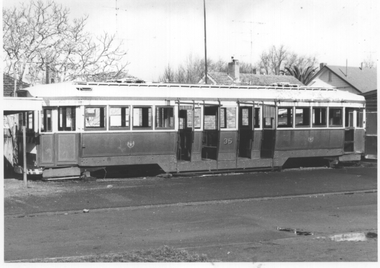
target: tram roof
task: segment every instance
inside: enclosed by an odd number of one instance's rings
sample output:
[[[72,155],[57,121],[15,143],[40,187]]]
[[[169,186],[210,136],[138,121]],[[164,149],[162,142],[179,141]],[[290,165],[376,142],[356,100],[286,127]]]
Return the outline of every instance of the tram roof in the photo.
[[[366,101],[364,97],[356,94],[331,88],[327,88],[300,86],[291,86],[287,87],[283,86],[245,86],[223,85],[182,84],[139,83],[135,84],[131,83],[120,83],[67,82],[42,85],[35,86],[24,89],[29,92],[28,97],[35,97],[53,99],[63,99],[114,98],[148,99],[183,100],[209,100],[232,101],[244,100],[273,101],[328,101],[341,102],[343,101],[362,102]]]

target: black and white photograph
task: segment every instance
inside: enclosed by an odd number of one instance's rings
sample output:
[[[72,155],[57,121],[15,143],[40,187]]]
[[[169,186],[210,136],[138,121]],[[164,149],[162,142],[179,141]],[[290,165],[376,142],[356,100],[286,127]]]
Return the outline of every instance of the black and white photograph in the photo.
[[[3,224],[2,263],[6,266],[28,267],[41,265],[152,266],[247,267],[376,267],[378,262],[378,172],[377,163],[378,141],[377,91],[380,3],[375,0],[44,0],[2,0],[2,143]]]

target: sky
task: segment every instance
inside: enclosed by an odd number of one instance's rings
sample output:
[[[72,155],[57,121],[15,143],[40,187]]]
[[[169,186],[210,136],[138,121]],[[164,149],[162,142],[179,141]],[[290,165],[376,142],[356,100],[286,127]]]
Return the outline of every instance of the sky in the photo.
[[[379,0],[190,0],[55,0],[54,1],[70,9],[70,15],[72,19],[89,15],[85,30],[95,34],[116,33],[118,40],[123,40],[129,63],[128,68],[129,74],[148,81],[156,81],[168,65],[175,69],[181,64],[185,64],[189,57],[204,58],[204,16],[203,1],[206,3],[207,54],[209,59],[229,62],[232,56],[242,62],[254,64],[258,62],[260,54],[271,47],[284,45],[288,50],[304,56],[315,56],[319,62],[335,65],[359,66],[362,61],[370,58],[377,62],[378,35],[379,37],[377,18],[379,7]],[[3,8],[18,6],[22,2],[29,2],[29,0],[3,0]]]

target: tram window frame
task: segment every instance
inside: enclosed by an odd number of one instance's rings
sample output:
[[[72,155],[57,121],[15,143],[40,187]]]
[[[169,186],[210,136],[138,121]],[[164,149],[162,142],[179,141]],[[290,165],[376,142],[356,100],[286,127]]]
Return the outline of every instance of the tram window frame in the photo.
[[[106,106],[96,106],[90,105],[84,107],[84,129],[88,131],[97,130],[106,130],[107,121],[107,117]],[[95,117],[99,117],[99,126],[95,125],[87,125],[87,119],[89,118],[88,113],[89,115],[88,109],[99,109],[99,116],[97,116]],[[91,116],[94,117],[96,116]]]
[[[330,107],[329,110],[329,117],[328,115],[329,121],[329,127],[343,127],[343,108],[334,107]],[[341,113],[340,114],[340,116],[336,116],[339,114],[337,112]]]
[[[221,107],[220,110],[219,121],[220,119],[220,128],[223,129],[235,129],[236,127],[236,119],[237,115],[236,111],[236,107]]]
[[[355,126],[354,118],[355,110],[357,109],[353,108],[345,108],[345,122],[344,126],[347,128],[354,128]]]
[[[153,127],[153,111],[152,106],[133,106],[132,109],[132,127],[134,130],[139,129],[152,129]],[[136,125],[135,126],[136,120],[135,111],[136,109],[140,109],[142,114],[141,118],[141,122],[140,121],[138,122],[142,124]],[[140,120],[140,115],[139,118]]]
[[[356,116],[357,120],[356,127],[360,128],[364,128],[364,109],[359,108],[358,110],[357,108],[357,112]]]
[[[190,129],[193,127],[192,124],[192,120],[193,106],[183,105],[181,105],[179,109],[181,110],[179,111],[186,111],[186,118],[187,120],[182,119],[184,118],[179,117],[179,124],[178,128],[181,129]],[[201,107],[194,107],[194,129],[201,129],[201,122],[202,112]],[[186,126],[184,125],[185,123],[186,125]]]
[[[34,116],[34,112],[30,111],[28,113],[27,111],[26,125],[26,129],[29,131],[33,131],[34,129],[34,122],[35,120]]]
[[[76,129],[76,107],[74,106],[59,106],[58,109],[58,131],[75,131]],[[68,124],[69,120],[68,122],[69,117],[71,120],[70,125]],[[69,113],[67,112],[70,111],[70,115],[68,118]],[[61,112],[62,110],[62,114]]]
[[[277,118],[277,128],[293,128],[293,107],[285,106],[283,107],[278,107]],[[280,126],[280,110],[286,110],[286,114],[285,112],[283,115],[285,118],[286,122],[285,123],[287,124],[281,124]]]
[[[253,118],[254,122],[253,121],[254,128],[260,128],[260,109],[261,108],[258,107],[254,108],[254,114]]]
[[[42,116],[41,132],[51,132],[53,131],[52,124],[53,109],[49,108],[50,109],[43,109]]]
[[[131,120],[131,110],[130,106],[110,106],[109,109],[109,116],[108,114],[109,120],[109,129],[112,130],[118,130],[122,129],[125,130],[130,130]],[[120,111],[120,115],[114,115],[111,109],[119,110]],[[117,120],[121,121],[117,123],[121,125],[113,125],[113,123],[119,121]],[[121,118],[117,118],[118,117],[119,117]]]
[[[310,107],[295,107],[295,120],[296,118],[295,126],[298,128],[306,127],[309,128],[310,126],[310,115],[311,117],[310,110],[311,110]],[[297,123],[297,110],[302,110],[301,116],[302,118],[302,123]]]
[[[156,106],[156,111],[155,115],[156,121],[155,119],[156,125],[156,129],[174,129],[175,127],[174,108],[173,106]]]
[[[218,130],[218,123],[219,125],[218,119],[219,121],[218,114],[218,106],[205,106],[204,108],[204,112],[203,117],[204,115],[203,125],[203,129],[206,130]]]
[[[327,107],[312,107],[312,127],[316,128],[319,127],[327,127]],[[318,110],[318,113],[315,112]],[[316,116],[317,115],[319,116]]]

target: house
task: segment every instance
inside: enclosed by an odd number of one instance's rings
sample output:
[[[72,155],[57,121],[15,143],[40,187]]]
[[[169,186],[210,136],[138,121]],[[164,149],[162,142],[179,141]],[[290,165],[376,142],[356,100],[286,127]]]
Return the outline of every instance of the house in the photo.
[[[256,74],[255,70],[251,73],[240,73],[239,61],[235,59],[232,59],[232,62],[228,63],[228,72],[208,72],[207,76],[208,80],[207,83],[217,85],[248,85],[265,86],[269,86],[275,84],[287,84],[303,86],[304,84],[294,77],[285,75],[266,75]],[[201,83],[205,83],[205,76],[198,82]]]
[[[357,94],[363,95],[366,99],[366,128],[365,147],[366,149],[365,158],[377,158],[377,68],[364,68],[363,64],[359,67],[337,66],[328,65],[324,63],[320,63],[320,69],[314,76],[307,85],[310,86],[332,86],[340,90],[348,91]]]
[[[13,97],[14,95],[15,83],[15,78],[7,74],[3,74],[3,96],[6,97]],[[17,89],[29,87],[30,85],[26,83],[17,81],[16,83],[16,87]]]
[[[324,63],[320,63],[320,69],[313,77],[307,85],[308,86],[317,86],[323,87],[328,86],[332,86],[340,90],[348,91],[357,94],[361,94],[377,89],[377,69],[375,68],[354,67],[342,66],[338,66],[328,65]]]

